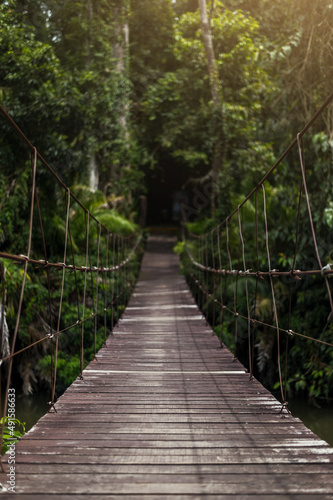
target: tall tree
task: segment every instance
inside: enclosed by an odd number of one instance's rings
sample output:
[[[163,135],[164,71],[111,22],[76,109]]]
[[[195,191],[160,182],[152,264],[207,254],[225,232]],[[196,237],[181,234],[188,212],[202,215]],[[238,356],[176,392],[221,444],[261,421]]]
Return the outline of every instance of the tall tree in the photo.
[[[202,34],[205,51],[208,70],[210,78],[210,87],[213,105],[213,119],[216,138],[214,148],[212,172],[212,183],[211,206],[212,216],[215,212],[216,196],[216,191],[219,175],[223,166],[223,144],[224,140],[223,119],[222,90],[214,51],[213,40],[210,23],[208,18],[206,0],[199,0],[200,20]]]
[[[60,3],[54,0],[45,0],[49,9],[49,23],[50,40],[64,66],[70,68],[78,79],[82,98],[82,108],[83,116],[78,133],[76,145],[87,150],[86,161],[86,182],[90,183],[91,187],[103,189],[112,198],[117,198],[124,190],[129,197],[131,190],[128,176],[132,176],[130,166],[132,159],[130,128],[128,117],[130,85],[128,71],[128,29],[129,1],[114,0],[110,2],[106,0],[80,0],[73,2],[66,0]]]
[[[153,162],[165,165],[165,170],[172,164],[176,165],[180,183],[179,187],[191,178],[204,180],[199,191],[205,191],[204,198],[210,197],[209,188],[205,180],[212,172],[213,160],[220,166],[219,152],[224,163],[222,176],[221,167],[214,170],[219,173],[218,188],[219,211],[227,210],[230,198],[222,193],[228,190],[233,178],[241,191],[244,183],[260,176],[261,165],[270,153],[270,146],[265,139],[258,138],[258,131],[263,127],[263,104],[274,87],[269,80],[265,67],[269,56],[262,40],[258,35],[259,30],[258,23],[251,17],[238,10],[231,11],[226,9],[218,2],[211,14],[211,34],[213,38],[217,76],[214,84],[223,91],[223,114],[222,109],[222,91],[216,92],[215,109],[212,95],[211,78],[207,70],[207,58],[203,41],[199,9],[181,14],[174,22],[173,63],[157,80],[149,82],[140,109],[139,122],[143,139],[153,154]],[[223,117],[228,126],[223,129]]]
[[[116,64],[116,70],[119,74],[119,76],[124,82],[128,80],[129,58],[129,2],[125,2],[122,0],[116,0],[113,7],[114,29],[113,54]],[[120,132],[122,136],[124,147],[128,149],[130,147],[129,120],[129,92],[125,90],[119,109],[119,114],[118,118],[119,122]],[[111,171],[110,182],[118,180],[122,173],[121,168],[118,173],[114,167]],[[122,167],[130,167],[127,165],[122,165]]]

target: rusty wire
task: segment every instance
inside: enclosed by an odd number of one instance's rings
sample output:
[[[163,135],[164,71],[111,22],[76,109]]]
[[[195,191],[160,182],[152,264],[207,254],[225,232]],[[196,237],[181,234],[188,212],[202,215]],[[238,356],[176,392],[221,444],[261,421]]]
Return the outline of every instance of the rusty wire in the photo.
[[[47,162],[32,144],[15,122],[2,106],[0,104],[0,112],[12,127],[18,134],[26,144],[32,153],[36,152],[37,157],[64,190],[67,190],[68,188],[61,178],[56,174],[54,170]],[[91,218],[99,225],[100,222],[81,202],[71,191],[70,195],[73,200],[87,213],[89,213]],[[133,238],[135,234],[132,234],[128,236],[122,236],[122,238],[129,239]],[[108,227],[101,223],[102,226],[105,231],[109,231]],[[2,256],[0,253],[0,257]]]
[[[16,356],[45,342],[51,342],[51,394],[50,409],[55,410],[55,399],[57,376],[57,363],[59,348],[59,335],[81,328],[82,337],[80,359],[82,376],[83,364],[84,338],[84,325],[87,321],[94,320],[94,351],[96,355],[96,341],[97,319],[100,315],[104,317],[104,343],[107,335],[107,311],[112,310],[111,331],[113,327],[113,310],[116,302],[119,313],[119,300],[127,295],[123,289],[126,284],[126,274],[124,270],[126,266],[130,265],[142,239],[142,233],[135,238],[135,233],[128,236],[116,236],[90,212],[70,190],[38,152],[0,104],[0,111],[30,149],[31,155],[31,170],[32,174],[29,223],[27,249],[25,254],[16,255],[5,252],[0,252],[0,258],[11,260],[17,264],[23,265],[22,279],[15,326],[11,346],[10,353],[0,360],[0,366],[6,364],[7,371],[6,394],[3,410],[3,424],[5,420],[8,402],[7,398],[13,367],[13,361]],[[42,164],[55,179],[65,192],[66,198],[66,217],[63,262],[51,262],[47,254],[47,248],[36,181],[37,161]],[[48,293],[48,310],[49,318],[48,333],[41,338],[18,350],[16,348],[29,265],[46,272]],[[70,213],[71,201],[76,203],[84,211],[86,223],[86,259],[85,266],[76,266],[75,261],[74,250],[70,225]],[[75,323],[61,327],[62,310],[66,272],[73,272],[75,279],[75,288],[77,304],[77,319]],[[50,270],[61,270],[60,295],[56,327],[52,327],[52,317],[50,275]],[[37,209],[44,259],[36,259],[31,256],[33,232],[34,206]],[[97,266],[92,266],[89,239],[89,224],[93,220],[99,228],[97,240]],[[85,316],[85,309],[88,272],[90,276],[93,304],[93,313]],[[5,278],[1,262],[0,267],[2,286],[2,314],[0,336],[1,340],[3,330],[5,298]],[[84,273],[84,287],[82,305],[82,310],[80,313],[80,300],[77,277],[77,273]],[[104,290],[103,309],[98,311],[99,287],[99,276],[103,277]],[[106,252],[104,266],[100,258],[100,249],[102,229],[106,236]],[[112,266],[110,268],[110,237],[113,238]],[[120,276],[117,280],[117,290],[114,294],[114,280],[108,277],[116,275]],[[70,243],[72,263],[67,264],[68,245]],[[5,425],[1,425],[0,448],[2,445]],[[0,457],[0,466],[4,472],[3,464]],[[109,302],[108,289],[112,295]],[[94,289],[93,282],[96,278],[96,288]],[[117,238],[117,247],[114,246]],[[133,239],[133,245],[129,246]]]
[[[246,316],[240,313],[236,310],[231,309],[226,305],[217,299],[215,299],[217,304],[225,311],[227,311],[231,314],[235,316],[243,319],[247,321],[250,319],[251,325],[258,325],[267,327],[273,330],[277,330],[277,326],[257,319]],[[279,331],[284,333],[290,337],[297,336],[304,338],[308,340],[316,342],[326,346],[333,347],[333,343],[323,341],[314,337],[300,333],[290,329],[285,329],[279,326]],[[206,294],[210,297],[213,297],[213,294],[210,294],[208,290],[204,289],[204,288],[200,282],[197,282],[197,286]],[[195,279],[197,279],[197,275],[193,275]]]
[[[29,232],[27,250],[27,258],[25,262],[18,307],[16,323],[12,341],[11,351],[11,355],[8,368],[5,398],[3,409],[3,423],[1,430],[0,447],[2,447],[8,401],[8,393],[10,385],[13,365],[13,354],[15,351],[16,342],[18,333],[20,319],[23,301],[26,278],[27,277],[28,261],[30,255],[32,243],[32,233],[34,209],[34,204],[36,184],[37,153],[36,147],[31,154],[32,183],[31,198],[30,210],[29,225]],[[4,471],[2,460],[0,459],[1,468]]]
[[[287,368],[289,339],[293,336],[300,337],[326,346],[333,347],[333,343],[322,340],[313,336],[291,330],[291,296],[292,292],[291,287],[292,280],[300,280],[304,277],[311,276],[322,276],[324,280],[331,312],[333,316],[333,305],[332,294],[328,279],[333,273],[333,265],[323,266],[319,252],[307,186],[306,176],[304,147],[302,139],[311,126],[333,100],[333,92],[279,158],[252,190],[242,201],[225,219],[210,230],[200,235],[194,234],[184,222],[183,227],[183,238],[186,252],[192,265],[192,275],[197,287],[199,296],[206,296],[221,308],[221,324],[220,341],[222,347],[222,334],[225,311],[230,312],[234,317],[234,327],[235,357],[237,352],[238,336],[237,319],[242,318],[247,321],[248,339],[249,376],[253,375],[254,345],[254,326],[259,325],[272,329],[276,332],[278,373],[282,402],[282,409],[288,410],[286,398],[287,390]],[[265,188],[265,183],[296,145],[298,149],[299,163],[302,180],[299,190],[295,234],[295,242],[291,270],[272,269],[269,244],[269,234]],[[302,197],[303,192],[304,195],[316,258],[318,269],[297,269],[296,264],[299,241]],[[251,277],[256,279],[252,310],[256,315],[259,282],[265,278],[269,279],[271,301],[273,309],[273,324],[253,318],[250,307],[250,300],[247,280]],[[254,195],[255,231],[253,241],[255,249],[256,269],[247,268],[245,258],[245,241],[243,233],[242,208]],[[290,277],[288,319],[288,329],[280,328],[278,312],[275,294],[274,279],[283,277]],[[263,198],[264,235],[266,244],[266,258],[268,269],[260,269],[258,226],[258,194],[261,190]],[[246,314],[239,314],[237,301],[239,277],[245,280]],[[239,245],[237,265],[237,248],[231,249],[230,232],[232,219],[238,215],[238,237]],[[233,308],[228,307],[225,302],[222,291],[222,280],[226,280],[230,276],[233,299]],[[217,248],[219,257],[218,266],[215,262],[214,249],[211,249],[212,256],[211,265],[202,255],[208,251],[207,245],[208,239],[214,248],[214,233],[217,233]],[[212,276],[214,285],[216,277],[220,276],[221,301],[216,296],[216,289],[215,285],[209,290],[208,274]],[[286,333],[286,343],[284,373],[281,362],[281,356],[280,333]],[[221,254],[222,249],[220,241],[221,231],[224,231],[226,239],[225,252],[228,263],[222,263]],[[187,243],[188,238],[193,239],[194,252],[191,251]],[[199,254],[196,253],[195,248],[199,248]],[[240,254],[242,262],[242,269],[240,265]],[[234,253],[232,259],[232,249]]]
[[[278,167],[282,162],[298,143],[299,139],[302,138],[309,129],[318,118],[331,103],[333,100],[333,91],[327,98],[322,105],[316,112],[313,116],[300,132],[298,133],[296,137],[286,149],[283,153],[252,190],[242,201],[239,205],[241,207],[250,199],[261,186],[271,175]],[[199,235],[189,231],[189,232],[193,238],[201,238],[223,227],[227,220],[232,218],[238,211],[238,207],[237,207],[220,223],[211,230],[203,234]]]

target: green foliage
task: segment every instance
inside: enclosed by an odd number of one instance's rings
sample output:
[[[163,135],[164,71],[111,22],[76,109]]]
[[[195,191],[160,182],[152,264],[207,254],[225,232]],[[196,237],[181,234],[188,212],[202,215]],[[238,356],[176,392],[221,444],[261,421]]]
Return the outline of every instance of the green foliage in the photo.
[[[179,14],[178,6],[174,6],[177,12],[173,25],[173,58],[169,57],[169,64],[161,74],[155,73],[156,78],[147,85],[145,94],[138,104],[139,108],[138,116],[141,139],[145,141],[147,149],[154,150],[149,166],[153,168],[160,163],[164,166],[164,171],[168,170],[170,164],[177,165],[181,182],[189,184],[191,177],[204,177],[211,168],[218,134],[220,134],[220,117],[216,116],[211,96],[205,52],[202,40],[198,10],[188,9]],[[243,188],[239,183],[253,183],[253,171],[257,179],[265,169],[266,162],[273,156],[272,146],[263,132],[263,115],[266,103],[276,87],[268,76],[268,49],[264,39],[260,34],[258,21],[239,10],[228,10],[219,2],[215,2],[211,20],[216,58],[222,90],[222,103],[224,136],[223,153],[224,167],[220,174],[217,191],[218,204],[221,211],[226,210],[227,198],[222,194],[227,190],[234,190],[236,185]]]
[[[265,183],[266,203],[268,219],[268,240],[272,267],[287,272],[293,267],[299,190],[301,181],[297,155],[295,150]],[[332,327],[329,315],[330,307],[322,277],[307,276],[298,281],[287,278],[274,279],[274,288],[280,327],[317,339],[331,343]],[[280,332],[281,365],[287,365],[287,389],[289,396],[301,394],[312,400],[331,400],[333,391],[332,380],[332,347],[294,336],[290,337]],[[332,203],[332,192],[326,181],[331,176],[332,162],[332,146],[326,134],[314,134],[313,139],[304,137],[306,164],[310,166],[306,173],[319,253],[324,264],[332,262],[332,252],[330,236],[330,211]],[[271,389],[279,388],[278,375],[276,331],[260,324],[254,330],[255,355],[256,361],[255,374]],[[274,318],[270,285],[266,279],[258,281],[250,277],[246,280],[250,300],[251,316],[268,325],[274,323]],[[303,198],[300,209],[300,224],[295,269],[318,269],[318,263],[315,256],[306,203]],[[252,197],[240,211],[243,238],[245,242],[245,261],[248,269],[256,270],[255,211],[254,200]],[[226,251],[226,231],[224,225],[220,231],[220,256],[217,250],[215,234],[215,251],[212,255],[210,237],[199,244],[196,238],[191,239],[188,245],[192,254],[200,262],[203,254],[208,256],[208,266],[212,266],[214,257],[216,266],[221,257],[222,268],[230,269],[229,258]],[[182,255],[184,270],[208,318],[213,321],[212,297],[208,300],[197,290],[196,279],[203,280],[202,271],[192,268],[185,251]],[[233,270],[242,267],[242,258],[238,217],[237,213],[229,222],[229,245]],[[260,269],[267,269],[266,235],[263,208],[263,199],[261,189],[257,196],[259,265]],[[247,323],[238,318],[238,338],[237,355],[244,364],[248,364],[247,343]],[[202,235],[221,222],[221,218],[208,221],[203,220],[188,225],[188,229],[197,235]],[[240,315],[247,316],[247,309],[244,278],[237,281],[237,310]],[[227,345],[231,344],[234,332],[235,317],[226,311],[224,315],[223,334]],[[229,276],[223,288],[223,301],[233,309],[234,299],[234,287]],[[232,208],[238,207],[244,197],[235,188],[229,195]],[[210,275],[204,278],[204,283],[213,289],[215,279]],[[219,286],[214,291],[220,303],[222,291]],[[215,317],[215,325],[221,321],[219,307]],[[288,341],[288,358],[284,358]],[[221,331],[216,327],[217,334]],[[291,316],[289,324],[289,309]]]
[[[207,232],[215,221],[211,219],[207,219],[203,220],[198,220],[194,222],[191,222],[187,223],[187,226],[188,230],[197,235],[203,234]]]
[[[162,179],[170,172],[178,173],[173,185],[202,187],[196,177],[208,179],[221,123],[212,103],[197,2],[163,0],[107,1],[7,0],[0,5],[0,101],[59,175],[94,215],[115,234],[129,236],[136,233],[136,198],[145,189],[144,182],[153,174]],[[331,43],[333,15],[331,0],[275,0],[227,0],[208,3],[215,54],[221,91],[224,136],[222,169],[218,176],[216,219],[208,219],[206,207],[199,210],[201,219],[187,226],[196,236],[207,232],[228,215],[253,188],[329,93],[333,74]],[[0,119],[0,248],[4,251],[25,255],[27,246],[31,172],[29,157],[21,142],[4,121]],[[332,262],[333,254],[330,237],[333,220],[332,167],[332,121],[330,107],[311,128],[312,138],[304,137],[307,176],[320,254],[324,264]],[[287,271],[292,267],[299,187],[301,180],[298,155],[297,151],[289,155],[265,185],[272,267]],[[300,344],[291,338],[288,379],[289,391],[304,391],[312,397],[328,397],[332,392],[332,361],[329,349],[317,349],[310,343]],[[60,273],[52,272],[50,276],[53,295],[51,319],[47,310],[47,278],[43,269],[29,269],[19,337],[21,347],[44,336],[49,322],[55,324],[59,301]],[[65,194],[38,164],[37,180],[48,254],[62,262],[65,236]],[[325,337],[331,332],[330,326],[322,333],[327,314],[326,298],[316,280],[307,277],[292,297],[292,329]],[[70,209],[70,241],[67,258],[70,262],[72,250],[78,264],[85,266],[87,219],[76,203],[72,201]],[[62,337],[59,364],[61,385],[72,379],[78,362],[79,335]],[[296,267],[301,269],[314,266],[313,247],[306,206],[302,203]],[[250,200],[242,209],[243,235],[246,242],[245,255],[248,268],[256,268],[254,200]],[[8,289],[7,319],[12,332],[22,276],[22,267],[5,260]],[[65,280],[62,326],[76,322],[78,314],[73,275]],[[268,322],[273,321],[268,283],[259,283],[255,314]],[[268,353],[274,370],[275,344],[269,331],[257,329],[255,334],[262,353]],[[262,195],[258,197],[260,266],[267,266]],[[285,323],[288,312],[289,283],[275,283],[280,317]],[[239,229],[237,221],[228,227],[232,265],[236,266],[239,259]],[[34,211],[32,255],[39,259],[44,258],[38,217]],[[96,265],[98,225],[89,221],[90,260]],[[232,345],[233,318],[226,316],[221,335]],[[179,243],[174,251],[180,253],[189,281],[193,279],[184,247]],[[91,182],[92,164],[98,172],[100,192],[86,186]],[[229,265],[225,245],[221,253],[209,254],[209,263],[220,258]],[[46,377],[51,360],[47,356],[39,368]],[[212,318],[212,299],[202,306]],[[232,301],[233,291],[230,283],[224,291]],[[124,34],[129,25],[130,45],[126,46]],[[87,296],[90,312],[93,295],[91,286]],[[239,304],[240,311],[246,311],[244,295]],[[83,287],[83,273],[77,276],[78,286]],[[223,228],[220,237],[225,244],[227,234]],[[106,245],[104,240],[99,251],[105,256]],[[121,306],[113,309],[114,318],[121,312]],[[39,350],[33,362],[38,365],[41,354]],[[254,282],[249,280],[249,289],[253,295]],[[194,243],[190,250],[199,253]],[[239,295],[245,291],[239,283]],[[116,277],[113,286],[121,285]]]
[[[223,323],[225,324],[219,324],[213,328],[216,335],[222,342],[231,352],[235,352],[235,346],[234,335],[231,328],[230,329],[230,324],[229,324]]]
[[[179,255],[183,254],[185,251],[185,247],[184,242],[180,241],[179,240],[173,249],[174,252]]]
[[[9,448],[12,442],[16,442],[17,439],[20,439],[25,432],[25,423],[20,421],[17,419],[10,419],[10,425],[8,425],[9,421],[8,417],[6,417],[4,422],[2,417],[0,423],[0,431],[2,432],[3,427],[3,442],[1,451],[1,455],[4,455]]]
[[[97,210],[93,212],[97,219],[108,228],[112,232],[119,235],[126,236],[133,235],[138,228],[130,221],[113,210],[107,210],[109,211],[101,210]]]
[[[5,248],[15,253],[19,253],[18,251],[21,247],[23,242],[27,242],[28,233],[27,217],[29,213],[29,199],[26,195],[30,181],[29,169],[24,169],[15,177],[11,176],[8,180],[2,171],[0,175],[0,248]]]
[[[9,0],[0,6],[0,21],[2,28],[0,36],[0,90],[1,104],[14,118],[32,142],[49,162],[67,185],[80,182],[89,183],[92,158],[97,168],[101,187],[110,186],[114,196],[125,195],[127,202],[124,211],[128,217],[133,212],[132,195],[138,190],[142,192],[143,175],[136,167],[140,159],[141,150],[138,146],[134,137],[129,136],[129,125],[124,126],[129,106],[128,102],[131,85],[127,73],[119,70],[115,53],[119,43],[119,23],[125,22],[126,10],[123,1],[122,6],[123,12],[117,21],[115,14],[119,3],[102,0],[91,2],[89,10],[86,2],[56,2],[52,0],[32,2],[28,0]],[[27,156],[21,144],[5,124],[1,122],[0,163],[4,171],[10,171],[13,161],[18,167]],[[47,185],[49,192],[53,186]]]
[[[74,79],[70,73],[64,70],[50,45],[36,39],[33,28],[24,22],[23,16],[15,11],[16,2],[13,0],[0,6],[0,21],[2,28],[0,36],[0,85],[3,89],[1,104],[14,118],[32,142],[52,161],[78,165],[73,152],[67,149],[68,142],[73,141],[73,136],[66,136],[69,132],[68,121],[73,120],[73,112],[75,104],[79,97]],[[18,168],[24,168],[24,163],[27,156],[22,147],[22,143],[8,128],[2,120],[0,124],[1,134],[0,144],[2,153],[0,159],[3,172],[11,172],[11,166],[14,161]]]
[[[33,349],[24,351],[15,365],[14,378],[25,394],[30,394],[43,384],[49,385],[51,381],[51,353],[54,348],[54,340],[40,342],[51,330],[55,331],[57,327],[61,295],[62,301],[60,329],[70,329],[59,335],[57,394],[80,374],[81,329],[73,325],[82,320],[83,308],[83,291],[86,281],[85,308],[85,318],[98,311],[96,349],[99,349],[123,310],[123,304],[127,302],[139,269],[141,248],[124,271],[119,270],[108,276],[108,286],[100,272],[98,280],[98,295],[96,299],[97,273],[87,273],[87,280],[84,272],[73,273],[66,271],[62,294],[62,271],[51,269],[47,272],[43,267],[28,265],[16,350],[23,349],[35,341],[38,345]],[[106,260],[111,267],[128,257],[138,235],[138,226],[108,207],[108,200],[101,192],[93,191],[85,186],[79,185],[72,188],[74,192],[97,219],[107,227],[113,235],[131,237],[127,246],[115,237],[111,236],[107,245],[104,229],[98,245],[99,226],[91,217],[89,227],[89,251],[86,257],[87,216],[85,211],[73,200],[70,206],[69,223],[70,232],[67,248],[67,264],[73,264],[73,253],[76,266],[86,266],[88,261],[88,266],[105,266]],[[0,223],[4,235],[2,249],[19,254],[26,254],[28,231],[25,226],[29,215],[29,197],[20,205],[22,199],[31,181],[28,169],[17,180],[14,176],[12,186],[7,185],[3,176]],[[63,262],[66,225],[65,205],[68,199],[57,194],[50,210],[49,200],[41,195],[40,204],[49,261]],[[24,271],[23,266],[10,259],[4,259],[6,291],[6,318],[10,335],[14,333]],[[92,359],[95,350],[94,331],[94,319],[85,323],[84,366]],[[32,256],[37,259],[44,259],[39,223],[36,206],[32,235]],[[104,331],[104,315],[105,301],[108,306],[105,316],[107,327]],[[114,304],[110,305],[116,295],[119,295]],[[48,290],[50,284],[50,299]]]
[[[77,378],[80,373],[80,355],[76,353],[74,354],[67,355],[63,352],[60,352],[60,355],[57,361],[58,388],[64,388],[69,386]],[[52,364],[51,356],[47,355],[39,361],[39,368],[41,371],[41,376],[45,379],[50,378],[50,368]],[[84,366],[84,368],[87,364],[87,361]]]

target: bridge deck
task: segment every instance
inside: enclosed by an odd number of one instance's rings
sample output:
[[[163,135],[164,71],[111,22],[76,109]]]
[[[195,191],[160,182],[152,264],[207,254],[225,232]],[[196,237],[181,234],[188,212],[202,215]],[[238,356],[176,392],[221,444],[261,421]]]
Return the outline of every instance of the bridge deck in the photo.
[[[98,360],[91,363],[84,372],[84,380],[78,380],[65,392],[56,405],[58,412],[45,415],[38,423],[17,445],[16,490],[20,499],[141,499],[224,499],[232,497],[270,499],[333,498],[333,449],[313,434],[295,417],[279,415],[280,403],[256,381],[250,381],[243,367],[227,349],[219,349],[219,343],[203,319],[179,271],[178,257],[170,252],[175,240],[169,237],[152,236],[144,257],[141,274],[128,308],[106,347],[98,353]]]

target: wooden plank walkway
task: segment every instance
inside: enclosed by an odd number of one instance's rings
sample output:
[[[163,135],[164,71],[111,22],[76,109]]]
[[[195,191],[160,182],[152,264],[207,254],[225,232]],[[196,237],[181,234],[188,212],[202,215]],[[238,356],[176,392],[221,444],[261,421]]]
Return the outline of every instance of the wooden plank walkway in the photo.
[[[176,240],[167,236],[151,236],[144,258],[140,278],[123,318],[105,347],[98,354],[98,360],[91,363],[84,372],[84,380],[78,380],[60,397],[56,406],[59,413],[46,414],[18,444],[16,450],[16,491],[19,499],[105,499],[148,500],[223,499],[333,499],[333,449],[313,434],[295,417],[279,415],[280,403],[255,380],[251,382],[240,362],[234,363],[232,354],[226,349],[220,349],[218,341],[202,317],[179,271],[178,257],[171,250]],[[10,498],[11,493],[3,493],[4,497]]]

